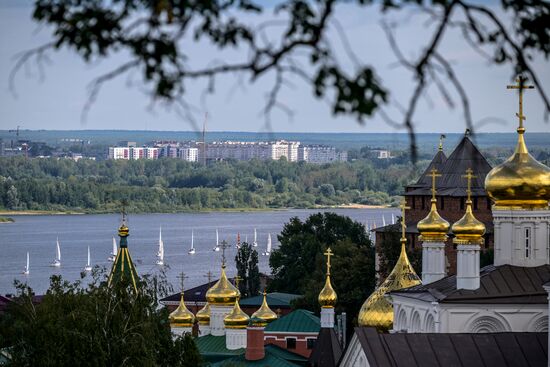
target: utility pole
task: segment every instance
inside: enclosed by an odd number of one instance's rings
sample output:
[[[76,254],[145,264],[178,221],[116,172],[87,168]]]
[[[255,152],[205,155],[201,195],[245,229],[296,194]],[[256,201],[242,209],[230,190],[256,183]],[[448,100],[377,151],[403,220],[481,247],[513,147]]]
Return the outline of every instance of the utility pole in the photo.
[[[202,155],[203,165],[206,166],[206,137],[205,139],[206,133],[206,128],[207,122],[208,112],[205,113],[205,118],[203,123],[202,138]]]

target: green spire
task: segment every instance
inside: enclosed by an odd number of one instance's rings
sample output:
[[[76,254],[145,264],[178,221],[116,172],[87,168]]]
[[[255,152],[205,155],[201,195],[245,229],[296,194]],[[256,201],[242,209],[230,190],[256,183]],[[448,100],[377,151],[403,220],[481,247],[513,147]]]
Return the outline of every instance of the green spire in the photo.
[[[138,277],[136,269],[132,261],[128,248],[127,238],[129,235],[129,229],[126,223],[126,215],[124,206],[123,206],[121,227],[119,227],[118,234],[120,238],[119,248],[110,274],[108,282],[109,286],[115,283],[123,280],[131,282],[136,292],[138,291],[137,287]]]

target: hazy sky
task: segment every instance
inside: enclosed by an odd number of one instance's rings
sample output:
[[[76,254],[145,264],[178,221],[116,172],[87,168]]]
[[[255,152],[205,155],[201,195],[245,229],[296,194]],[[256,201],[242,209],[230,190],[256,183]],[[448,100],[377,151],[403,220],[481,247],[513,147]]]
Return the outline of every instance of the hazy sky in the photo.
[[[18,52],[34,47],[49,40],[49,29],[42,28],[31,20],[32,4],[26,1],[0,0],[0,129],[13,128],[18,125],[26,129],[137,129],[160,130],[192,130],[191,126],[172,110],[162,106],[150,107],[150,99],[141,92],[137,76],[130,85],[126,76],[104,86],[85,123],[81,122],[80,117],[87,95],[87,86],[94,77],[117,66],[125,59],[123,55],[88,64],[67,50],[50,54],[51,63],[45,67],[45,80],[39,81],[37,68],[31,65],[16,77],[17,98],[8,90],[8,78]],[[489,123],[479,129],[485,132],[513,132],[516,125],[517,96],[504,87],[510,83],[511,68],[491,66],[467,46],[458,30],[446,33],[443,51],[452,61],[470,97],[474,122],[494,117],[499,123]],[[236,88],[236,77],[228,76],[217,79],[215,94],[201,100],[205,82],[195,82],[187,85],[188,101],[197,107],[197,120],[207,110],[209,114],[208,124],[209,130],[261,131],[266,120],[261,113],[267,92],[273,81],[271,76],[264,77],[252,86],[244,77],[244,88]],[[364,63],[376,67],[385,85],[390,88],[392,99],[405,104],[413,86],[410,73],[395,65],[395,57],[389,48],[380,25],[380,14],[371,7],[360,8],[341,4],[337,9],[337,17],[357,57]],[[300,132],[396,132],[376,116],[363,125],[348,117],[334,117],[328,105],[313,96],[311,87],[298,80],[292,80],[292,87],[284,89],[279,101],[295,112],[292,121],[283,113],[276,110],[272,115],[272,130],[277,131]],[[430,98],[421,101],[415,118],[419,132],[462,132],[465,128],[463,114],[460,108],[450,109],[436,90],[432,88],[429,93]],[[400,23],[397,38],[407,57],[417,56],[423,45],[428,43],[430,34],[426,29],[426,18],[404,13],[390,19]],[[243,50],[235,50],[221,54],[208,45],[189,42],[184,45],[194,67],[204,66],[214,59],[235,60]],[[544,118],[542,101],[536,92],[529,91],[525,103],[528,131],[550,131],[550,125]],[[532,62],[550,95],[550,63],[541,58]],[[344,66],[354,67],[349,57],[343,50],[337,31],[330,32],[331,42],[339,51],[338,57]],[[390,110],[396,120],[400,117],[395,108]],[[265,18],[271,18],[272,10],[268,9]]]

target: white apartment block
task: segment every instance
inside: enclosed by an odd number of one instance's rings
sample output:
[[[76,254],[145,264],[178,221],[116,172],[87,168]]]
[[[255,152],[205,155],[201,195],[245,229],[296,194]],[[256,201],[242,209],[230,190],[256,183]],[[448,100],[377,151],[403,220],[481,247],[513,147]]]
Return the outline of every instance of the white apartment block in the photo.
[[[145,153],[145,158],[150,159],[158,159],[159,155],[159,148],[153,147],[147,147],[148,148],[145,148],[146,155]]]
[[[337,152],[335,148],[330,146],[318,145],[305,145],[299,147],[298,152],[298,160],[316,164],[322,164],[340,161],[347,161],[347,152]]]
[[[180,148],[178,153],[178,157],[186,161],[193,162],[197,162],[199,153],[198,155],[199,150],[198,148],[190,147],[186,147],[184,148]]]
[[[121,159],[126,159],[126,160],[130,159],[130,148],[126,147],[109,147],[109,159],[116,159],[114,160]]]
[[[208,160],[230,159],[241,160],[259,159],[260,160],[277,160],[284,156],[289,161],[298,161],[298,148],[301,142],[290,142],[281,140],[270,142],[251,142],[229,141],[207,143],[205,155]],[[198,159],[202,161],[203,153],[202,146],[198,152]]]

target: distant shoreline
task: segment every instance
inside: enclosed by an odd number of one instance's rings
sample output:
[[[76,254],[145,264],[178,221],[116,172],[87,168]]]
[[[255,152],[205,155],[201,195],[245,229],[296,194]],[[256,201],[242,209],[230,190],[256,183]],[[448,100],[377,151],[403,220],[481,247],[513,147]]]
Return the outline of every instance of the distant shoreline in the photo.
[[[186,210],[170,212],[134,212],[134,214],[166,214],[189,213],[227,212],[229,213],[238,212],[255,212],[278,211],[282,211],[298,209],[381,209],[388,209],[392,207],[388,205],[372,205],[358,204],[350,203],[352,204],[347,204],[327,206],[317,206],[309,208],[296,208],[292,207],[274,208],[217,208],[197,210]],[[0,217],[5,216],[22,216],[45,215],[86,215],[109,214],[116,214],[119,212],[113,211],[99,211],[95,212],[77,211],[70,210],[64,211],[58,211],[54,210],[50,211],[46,210],[24,210],[18,211],[14,210],[4,211],[0,210]]]

